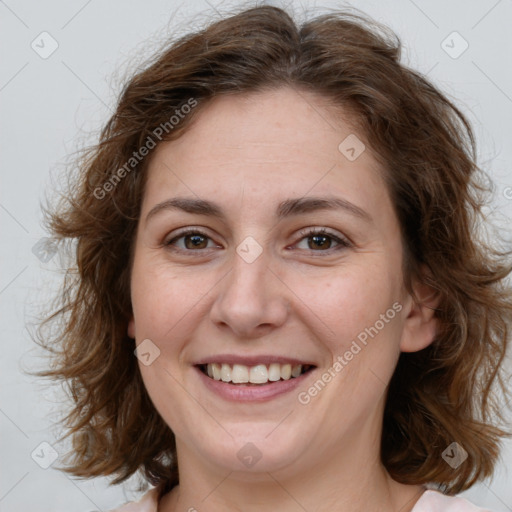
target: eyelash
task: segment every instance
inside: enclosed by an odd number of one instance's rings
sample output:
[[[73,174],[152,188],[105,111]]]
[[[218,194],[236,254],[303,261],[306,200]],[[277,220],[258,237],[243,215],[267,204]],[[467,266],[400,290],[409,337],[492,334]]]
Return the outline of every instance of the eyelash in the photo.
[[[333,248],[330,248],[326,250],[310,251],[321,253],[327,253],[331,254],[333,252],[352,247],[354,245],[345,238],[341,238],[323,228],[308,228],[297,233],[300,237],[298,242],[302,241],[303,239],[315,236],[325,236],[330,238],[335,241],[338,245]],[[179,233],[170,240],[164,243],[165,246],[176,252],[194,253],[195,252],[199,253],[209,250],[207,249],[199,249],[197,250],[176,248],[173,244],[180,239],[192,235],[198,235],[211,240],[211,238],[205,233],[198,229],[189,228]]]

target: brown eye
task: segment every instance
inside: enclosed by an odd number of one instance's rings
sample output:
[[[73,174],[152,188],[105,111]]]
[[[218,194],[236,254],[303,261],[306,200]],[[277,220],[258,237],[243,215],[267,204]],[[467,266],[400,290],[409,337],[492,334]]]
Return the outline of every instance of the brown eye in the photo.
[[[201,249],[206,248],[207,244],[207,237],[197,234],[193,235],[187,235],[183,237],[185,241],[185,247],[188,249]]]
[[[311,249],[319,248],[323,250],[328,249],[330,249],[332,239],[330,236],[326,235],[314,235],[307,238],[312,241],[310,242],[312,243],[308,243],[308,247]]]
[[[165,243],[165,246],[177,251],[187,252],[198,251],[211,248],[208,244],[211,240],[205,233],[197,230],[188,230],[180,233]]]
[[[299,236],[302,236],[299,245],[303,240],[307,240],[307,247],[298,247],[302,249],[308,249],[314,252],[323,252],[340,250],[341,249],[351,247],[352,245],[349,241],[325,230],[326,229],[316,229],[312,228],[312,229],[302,231]],[[334,241],[334,247],[332,246]]]

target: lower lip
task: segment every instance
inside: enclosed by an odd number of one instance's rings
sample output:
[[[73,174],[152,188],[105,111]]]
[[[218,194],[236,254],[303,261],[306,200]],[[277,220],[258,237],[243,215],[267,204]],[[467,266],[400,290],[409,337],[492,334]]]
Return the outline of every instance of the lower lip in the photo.
[[[313,370],[310,370],[298,377],[274,382],[267,384],[255,385],[233,384],[215,380],[207,376],[197,367],[195,368],[206,387],[213,392],[225,399],[236,402],[260,402],[270,400],[278,396],[291,392],[296,389]]]

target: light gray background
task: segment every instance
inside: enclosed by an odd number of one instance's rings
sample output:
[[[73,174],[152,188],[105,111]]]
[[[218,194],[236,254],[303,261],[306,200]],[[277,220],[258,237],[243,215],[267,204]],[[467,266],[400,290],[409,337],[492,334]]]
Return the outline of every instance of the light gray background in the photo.
[[[1,452],[0,511],[9,512],[25,510],[79,512],[107,510],[135,496],[128,485],[109,488],[107,480],[79,481],[51,468],[43,469],[30,457],[34,449],[48,458],[50,453],[38,445],[47,441],[62,455],[66,446],[55,441],[60,431],[54,427],[58,409],[55,390],[43,381],[24,375],[22,367],[40,367],[39,351],[28,337],[27,328],[37,311],[37,304],[46,303],[59,282],[62,259],[58,254],[45,263],[36,257],[32,248],[46,235],[41,226],[40,201],[52,186],[51,175],[58,177],[69,155],[83,143],[94,142],[95,133],[109,117],[126,71],[134,69],[167,35],[185,32],[236,3],[163,0],[128,1],[74,0],[30,1],[0,0],[0,137],[2,149],[0,199],[1,244],[0,291],[1,333],[0,446]],[[392,2],[354,0],[351,4],[338,2],[318,2],[323,7],[355,6],[393,28],[403,38],[405,63],[423,72],[454,100],[472,120],[480,145],[480,163],[490,172],[497,185],[492,212],[503,228],[509,229],[512,212],[512,127],[512,0],[452,1],[401,0]],[[492,481],[480,484],[463,494],[475,503],[499,512],[512,511],[512,477],[509,470],[512,462],[512,442],[504,443],[503,459]],[[470,45],[457,59],[447,54],[441,45],[454,30]],[[58,42],[58,49],[45,60],[31,48],[32,41],[42,46],[40,33],[46,31]],[[447,40],[454,53],[461,49],[462,39]],[[294,2],[294,8],[313,7],[316,2]],[[47,37],[43,48],[51,48]]]

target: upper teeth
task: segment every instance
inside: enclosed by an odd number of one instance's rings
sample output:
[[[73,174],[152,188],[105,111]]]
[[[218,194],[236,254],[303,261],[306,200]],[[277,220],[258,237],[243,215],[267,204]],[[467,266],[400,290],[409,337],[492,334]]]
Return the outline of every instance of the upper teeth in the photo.
[[[208,376],[216,380],[221,380],[224,382],[261,384],[281,380],[279,379],[288,380],[293,377],[298,377],[302,372],[303,366],[299,364],[297,365],[273,363],[268,366],[262,364],[250,367],[239,364],[230,365],[228,364],[211,363],[207,365],[207,372]]]

